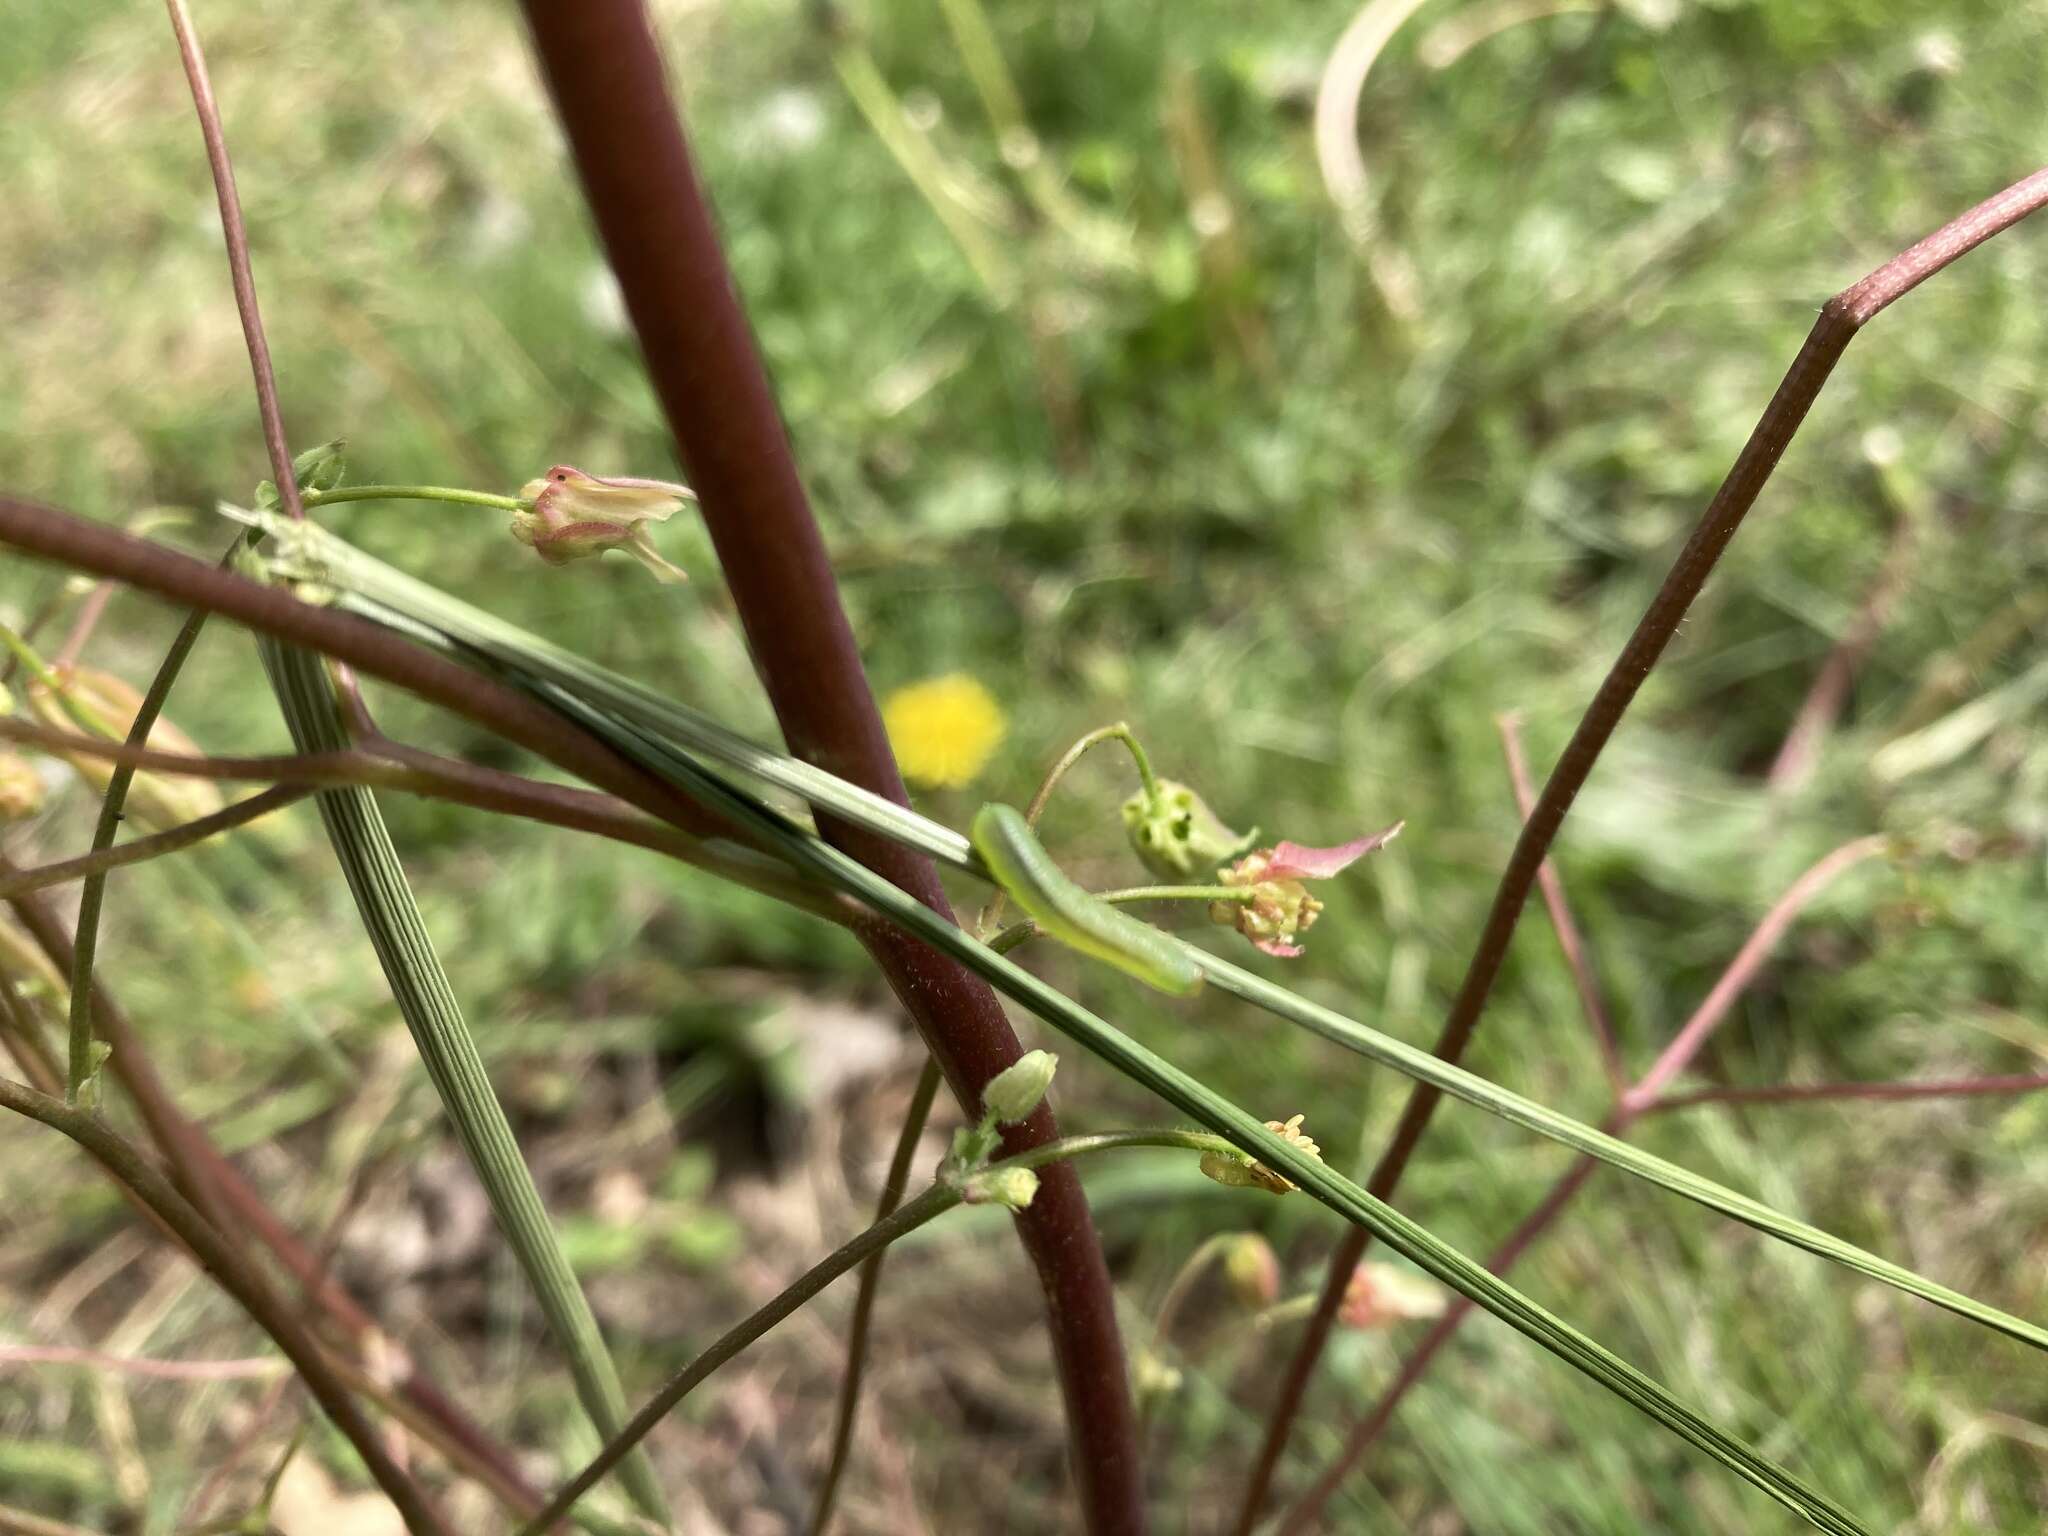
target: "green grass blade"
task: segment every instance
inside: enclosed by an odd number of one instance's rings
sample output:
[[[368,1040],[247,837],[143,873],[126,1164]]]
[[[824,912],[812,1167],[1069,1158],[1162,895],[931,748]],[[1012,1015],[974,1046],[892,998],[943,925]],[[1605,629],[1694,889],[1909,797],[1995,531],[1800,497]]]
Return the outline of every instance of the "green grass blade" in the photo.
[[[570,1367],[579,1398],[603,1439],[610,1439],[629,1416],[621,1384],[590,1306],[567,1261],[427,930],[373,795],[364,787],[324,790],[316,797],[320,813],[388,982],[441,1100]],[[323,663],[311,654],[261,641],[263,659],[296,744],[301,752],[337,751],[349,746]],[[666,1525],[670,1515],[650,1463],[639,1453],[620,1468],[628,1491],[647,1514]]]

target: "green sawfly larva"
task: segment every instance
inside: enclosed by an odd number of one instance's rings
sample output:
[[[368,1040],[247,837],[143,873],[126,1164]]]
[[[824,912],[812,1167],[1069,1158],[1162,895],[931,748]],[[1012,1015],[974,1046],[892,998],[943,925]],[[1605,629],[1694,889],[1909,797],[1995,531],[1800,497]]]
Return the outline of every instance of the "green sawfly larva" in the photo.
[[[1009,804],[985,804],[971,822],[970,840],[992,876],[1048,936],[1114,966],[1167,993],[1186,996],[1200,988],[1204,976],[1193,958],[1164,932],[1125,913],[1080,887],[1057,867],[1022,814]]]

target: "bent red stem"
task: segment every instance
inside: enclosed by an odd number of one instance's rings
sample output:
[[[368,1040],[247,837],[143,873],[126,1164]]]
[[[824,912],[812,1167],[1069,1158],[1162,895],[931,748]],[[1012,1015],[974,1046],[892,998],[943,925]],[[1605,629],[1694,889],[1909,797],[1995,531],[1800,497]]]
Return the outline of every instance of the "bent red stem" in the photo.
[[[2048,202],[2048,168],[2042,169],[1971,209],[1829,300],[1741,452],[1586,711],[1526,822],[1503,874],[1464,980],[1434,1049],[1438,1057],[1456,1063],[1467,1047],[1504,960],[1517,921],[1561,823],[1617,726],[1774,469],[1840,357],[1863,324],[1927,278]],[[1370,1238],[1356,1228],[1341,1241],[1307,1330],[1289,1367],[1249,1481],[1236,1532],[1249,1536],[1349,1279]],[[1417,1085],[1366,1187],[1377,1199],[1390,1200],[1442,1094],[1434,1086]]]

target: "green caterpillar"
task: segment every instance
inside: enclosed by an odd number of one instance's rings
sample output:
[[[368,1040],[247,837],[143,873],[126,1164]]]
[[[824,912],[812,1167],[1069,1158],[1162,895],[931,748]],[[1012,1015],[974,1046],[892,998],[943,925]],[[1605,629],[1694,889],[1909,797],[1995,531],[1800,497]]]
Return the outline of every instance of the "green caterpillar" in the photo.
[[[1021,813],[1007,804],[985,804],[971,822],[970,840],[996,882],[1026,911],[1044,933],[1075,949],[1106,962],[1173,996],[1191,994],[1201,987],[1204,976],[1193,958],[1162,931],[1127,914],[1078,886],[1056,866]]]

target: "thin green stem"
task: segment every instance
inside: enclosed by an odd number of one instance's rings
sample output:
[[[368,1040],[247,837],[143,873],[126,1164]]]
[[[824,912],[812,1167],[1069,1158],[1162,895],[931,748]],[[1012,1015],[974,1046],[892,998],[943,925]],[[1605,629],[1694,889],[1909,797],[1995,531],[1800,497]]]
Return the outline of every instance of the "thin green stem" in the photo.
[[[462,1146],[568,1364],[578,1397],[600,1435],[614,1435],[625,1417],[625,1396],[598,1323],[566,1257],[425,924],[372,791],[359,786],[322,789],[315,802],[392,994]],[[304,752],[340,752],[350,745],[325,665],[314,654],[265,640],[258,646],[294,742]],[[637,1456],[626,1466],[624,1480],[637,1505],[660,1525],[669,1524],[667,1505],[651,1466]]]
[[[92,976],[106,885],[105,869],[88,874],[82,886],[75,933],[70,1005],[66,1100],[75,1105],[93,1072]],[[191,610],[171,643],[132,720],[124,742],[131,748],[145,748],[152,730],[183,667],[209,617],[204,609]],[[128,764],[117,761],[110,772],[90,848],[91,855],[104,854],[114,844],[135,770]],[[236,536],[229,553],[241,546],[243,536]]]
[[[1192,1286],[1238,1236],[1236,1232],[1215,1233],[1196,1246],[1175,1273],[1155,1315],[1151,1346],[1154,1356],[1159,1355],[1168,1339],[1173,1324]]]
[[[528,509],[528,504],[514,497],[457,488],[426,485],[394,485],[343,486],[325,491],[302,490],[303,501],[310,507],[353,501],[386,500],[434,501],[477,506],[516,512]]]
[[[0,646],[41,685],[51,690],[53,694],[62,694],[62,683],[51,671],[25,637],[4,624],[0,624]]]
[[[697,1386],[844,1273],[962,1202],[962,1191],[947,1184],[936,1184],[847,1242],[723,1336],[673,1377],[631,1420],[518,1534],[537,1536],[561,1518]],[[1101,1151],[1135,1147],[1173,1147],[1199,1152],[1236,1153],[1236,1145],[1219,1135],[1177,1128],[1103,1133],[1062,1138],[990,1166],[989,1171],[1039,1168],[1065,1159]]]
[[[1027,806],[1025,817],[1027,825],[1035,829],[1055,790],[1066,775],[1089,750],[1106,741],[1119,740],[1126,745],[1136,765],[1144,792],[1149,800],[1157,796],[1157,783],[1147,754],[1126,721],[1116,723],[1090,731],[1075,741],[1050,768]],[[999,887],[983,909],[978,919],[978,930],[985,935],[995,928],[1006,905],[1007,893]]]
[[[1245,903],[1255,900],[1256,892],[1248,888],[1217,885],[1155,885],[1123,888],[1102,893],[1097,898],[1113,904],[1128,904],[1152,901],[1191,901]]]
[[[858,1410],[870,1328],[885,1252],[878,1249],[862,1265],[848,1336],[847,1362],[839,1396],[834,1433],[827,1469],[820,1483],[809,1528],[810,1536],[822,1536],[828,1527],[842,1476],[849,1457]],[[935,1058],[928,1057],[920,1074],[900,1132],[877,1207],[876,1222],[885,1220],[898,1208],[908,1185],[910,1166],[943,1075]]]
[[[1102,742],[1112,740],[1121,741],[1130,753],[1140,778],[1142,789],[1149,800],[1159,794],[1159,784],[1147,753],[1127,722],[1118,722],[1082,737],[1048,776],[1026,817],[1034,826],[1045,801],[1058,781],[1087,750]]]

